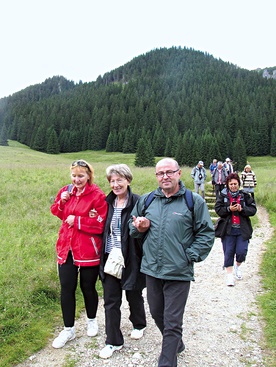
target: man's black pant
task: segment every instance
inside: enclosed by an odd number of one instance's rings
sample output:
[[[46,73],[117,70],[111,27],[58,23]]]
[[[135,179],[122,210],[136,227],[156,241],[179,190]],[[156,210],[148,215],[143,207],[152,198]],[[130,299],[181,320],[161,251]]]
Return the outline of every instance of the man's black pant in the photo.
[[[160,330],[163,336],[162,347],[161,353],[159,358],[158,367],[177,367],[177,353],[183,350],[184,347],[182,339],[182,334],[183,316],[190,287],[190,281],[164,280],[146,275],[147,293],[147,297],[151,314],[157,326]]]

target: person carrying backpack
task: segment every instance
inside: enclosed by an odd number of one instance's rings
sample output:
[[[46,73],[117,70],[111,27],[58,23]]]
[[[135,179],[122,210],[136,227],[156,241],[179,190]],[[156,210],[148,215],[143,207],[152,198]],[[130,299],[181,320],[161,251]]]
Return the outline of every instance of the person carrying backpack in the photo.
[[[221,192],[224,188],[226,183],[226,181],[228,174],[226,170],[221,161],[219,161],[217,166],[214,170],[212,178],[212,183],[215,187],[216,200],[218,200],[219,196]]]
[[[155,173],[159,187],[154,192],[154,201],[153,199],[145,209],[145,204],[149,194],[141,196],[134,206],[129,223],[130,235],[135,238],[143,239],[143,252],[141,266],[141,272],[146,275],[147,298],[151,314],[163,337],[162,348],[157,366],[177,366],[177,354],[185,350],[185,346],[182,339],[182,328],[184,311],[190,288],[190,282],[194,280],[194,263],[202,261],[207,257],[214,243],[214,229],[206,203],[200,195],[192,192],[193,208],[189,208],[188,201],[187,190],[184,184],[180,179],[181,175],[181,170],[176,160],[169,158],[164,158],[157,163]]]
[[[204,200],[205,196],[204,185],[204,183],[207,177],[205,168],[203,167],[204,165],[203,161],[199,161],[197,165],[192,170],[191,175],[194,181],[195,192],[198,193],[199,193],[199,189],[201,190],[201,194]]]

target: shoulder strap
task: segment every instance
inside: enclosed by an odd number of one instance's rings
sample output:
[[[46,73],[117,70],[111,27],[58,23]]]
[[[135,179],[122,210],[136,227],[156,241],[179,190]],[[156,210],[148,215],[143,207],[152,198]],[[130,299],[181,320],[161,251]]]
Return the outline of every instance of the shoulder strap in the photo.
[[[191,214],[194,215],[194,203],[192,191],[188,189],[186,189],[184,196],[185,200],[189,210],[193,213]],[[148,195],[145,200],[144,205],[142,212],[142,216],[144,216],[146,210],[155,198],[154,194],[155,190],[151,192]]]
[[[190,211],[192,215],[193,228],[193,230],[195,225],[194,210],[194,205],[193,194],[191,190],[187,189],[186,190],[184,196],[187,206]]]
[[[146,209],[148,208],[151,203],[155,198],[154,194],[155,190],[151,192],[150,192],[148,196],[147,196],[145,200],[143,209],[142,210],[142,216],[146,215],[145,214]]]
[[[193,212],[194,208],[194,204],[192,191],[188,189],[186,189],[184,197],[189,210],[192,212]]]

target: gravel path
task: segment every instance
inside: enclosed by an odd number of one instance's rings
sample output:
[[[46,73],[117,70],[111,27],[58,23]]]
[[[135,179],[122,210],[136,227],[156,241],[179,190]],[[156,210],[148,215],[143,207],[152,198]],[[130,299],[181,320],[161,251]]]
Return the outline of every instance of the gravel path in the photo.
[[[243,280],[237,281],[235,287],[229,287],[225,285],[224,273],[222,269],[223,255],[220,239],[216,239],[214,246],[208,258],[203,262],[195,265],[195,276],[196,280],[192,285],[185,312],[183,328],[183,337],[186,347],[185,351],[178,356],[178,367],[249,367],[264,367],[262,344],[262,326],[256,301],[256,296],[262,292],[258,270],[262,254],[265,250],[264,242],[271,237],[273,230],[269,224],[268,215],[264,208],[258,206],[259,227],[255,229],[250,245],[246,263],[243,266]],[[128,319],[128,309],[125,299],[122,306],[122,330],[125,337],[125,344],[122,350],[114,353],[112,357],[107,360],[99,359],[98,355],[99,351],[104,345],[105,336],[104,331],[104,313],[102,300],[100,300],[98,313],[99,335],[93,339],[86,336],[86,323],[84,314],[76,323],[77,338],[69,343],[62,349],[56,350],[51,347],[52,338],[47,347],[29,358],[17,367],[100,367],[156,367],[161,345],[161,336],[150,316],[146,300],[145,301],[148,325],[143,338],[137,341],[130,339],[131,324]],[[60,329],[55,332],[56,337]]]

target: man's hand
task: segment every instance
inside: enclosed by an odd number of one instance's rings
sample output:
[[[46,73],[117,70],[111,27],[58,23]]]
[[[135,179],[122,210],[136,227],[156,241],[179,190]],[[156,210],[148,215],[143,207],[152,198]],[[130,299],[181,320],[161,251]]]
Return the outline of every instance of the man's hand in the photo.
[[[145,217],[137,217],[133,216],[133,223],[132,221],[133,226],[135,226],[139,232],[145,232],[149,229],[150,225],[150,221]]]

